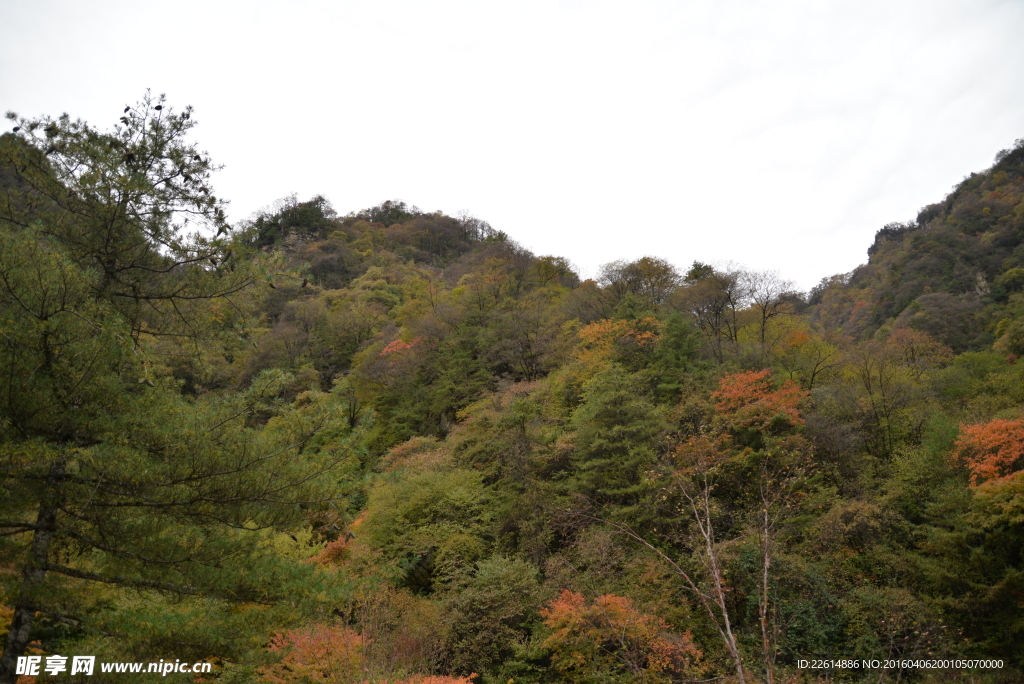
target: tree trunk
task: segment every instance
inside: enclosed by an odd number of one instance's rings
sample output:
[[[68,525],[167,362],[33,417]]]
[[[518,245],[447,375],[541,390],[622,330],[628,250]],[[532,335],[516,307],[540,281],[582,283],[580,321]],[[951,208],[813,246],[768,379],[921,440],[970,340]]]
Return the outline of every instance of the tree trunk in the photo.
[[[706,477],[701,495],[703,507],[703,521],[697,506],[691,498],[691,503],[698,526],[705,541],[705,549],[709,572],[713,581],[714,597],[718,605],[722,620],[722,625],[719,629],[736,670],[738,682],[742,684],[746,684],[746,675],[743,667],[742,658],[735,635],[732,630],[727,604],[726,590],[723,584],[722,574],[714,539],[714,531],[710,506],[710,492]]]
[[[762,558],[762,572],[759,602],[759,613],[766,678],[766,684],[774,684],[774,644],[769,623],[769,599],[771,556],[770,535],[771,527],[767,505],[762,512],[762,528],[761,532]]]
[[[28,561],[24,569],[21,590],[15,602],[15,612],[9,629],[0,663],[0,684],[14,684],[17,678],[16,671],[17,658],[23,654],[30,641],[37,606],[34,595],[46,578],[50,549],[56,528],[58,503],[57,481],[64,474],[65,464],[62,460],[51,464],[46,494],[39,508]]]

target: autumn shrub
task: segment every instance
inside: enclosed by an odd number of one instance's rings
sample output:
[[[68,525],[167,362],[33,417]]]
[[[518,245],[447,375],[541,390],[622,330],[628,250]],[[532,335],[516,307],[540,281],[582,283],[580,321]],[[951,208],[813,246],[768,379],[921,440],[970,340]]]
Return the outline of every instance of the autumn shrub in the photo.
[[[384,586],[373,586],[358,598],[352,609],[353,624],[366,641],[362,652],[366,665],[365,669],[372,679],[380,680],[383,676],[394,676],[404,673],[419,673],[435,671],[447,633],[439,605],[427,597],[414,595],[410,591]]]
[[[645,355],[652,353],[661,337],[664,325],[652,317],[646,317],[636,320],[617,320],[603,319],[583,327],[579,332],[580,345],[575,358],[586,367],[599,368],[609,361],[617,361],[629,367],[635,367]]]
[[[336,627],[324,624],[313,624],[308,626],[278,633],[271,639],[268,650],[273,653],[282,653],[281,661],[260,668],[259,673],[262,681],[271,684],[294,684],[300,682],[318,684],[346,684],[361,681],[363,677],[363,649],[367,641],[349,627]]]
[[[955,454],[967,467],[971,474],[971,483],[976,486],[984,481],[1007,477],[1017,471],[1024,469],[1024,419],[1012,420],[997,419],[987,423],[961,426],[961,433],[955,444]]]
[[[258,673],[261,681],[267,684],[395,684],[470,684],[475,672],[465,677],[425,674],[406,674],[408,670],[401,667],[382,671],[379,663],[371,663],[367,650],[373,640],[360,635],[349,627],[338,627],[322,624],[315,624],[277,634],[271,640],[268,651],[284,654],[279,662],[259,668]],[[389,643],[389,650],[403,650],[400,641]]]
[[[799,412],[799,407],[810,394],[794,382],[788,379],[776,390],[770,380],[771,370],[765,370],[730,374],[720,381],[718,389],[711,395],[720,418],[728,430],[739,433],[752,432],[771,434],[782,434],[803,426],[804,422]]]
[[[546,626],[553,631],[543,644],[553,652],[551,659],[555,667],[567,682],[588,682],[598,680],[623,681],[664,682],[695,678],[702,670],[700,663],[703,655],[693,642],[689,630],[681,635],[671,633],[668,624],[658,617],[642,613],[626,596],[602,595],[589,603],[582,594],[564,589],[560,595],[540,611]]]
[[[901,328],[894,331],[886,340],[886,345],[891,351],[896,359],[909,369],[915,377],[920,378],[924,372],[947,365],[953,360],[954,354],[952,349],[925,332],[906,328]]]

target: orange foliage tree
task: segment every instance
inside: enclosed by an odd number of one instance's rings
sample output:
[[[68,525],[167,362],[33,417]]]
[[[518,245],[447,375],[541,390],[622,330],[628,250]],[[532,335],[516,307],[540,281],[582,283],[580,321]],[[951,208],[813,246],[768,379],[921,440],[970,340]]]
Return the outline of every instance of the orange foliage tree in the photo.
[[[277,663],[260,668],[261,679],[270,684],[293,684],[299,682],[307,682],[327,684],[357,682],[363,679],[363,649],[366,640],[350,628],[340,628],[322,624],[314,624],[276,634],[271,640],[268,650],[275,653],[284,653],[282,659]]]
[[[600,365],[610,360],[620,360],[627,361],[636,356],[652,350],[661,338],[663,324],[653,317],[646,317],[636,320],[617,320],[603,319],[585,326],[579,331],[580,346],[575,357],[587,366]]]
[[[472,684],[471,679],[475,674],[463,677],[416,674],[392,678],[388,677],[370,676],[365,657],[365,649],[370,640],[348,627],[336,627],[318,623],[276,634],[271,640],[268,650],[274,653],[284,653],[280,662],[259,668],[260,679],[268,684],[368,684],[371,680],[376,684]]]
[[[735,634],[722,553],[723,546],[746,536],[757,543],[761,564],[757,582],[757,601],[762,640],[761,648],[767,684],[774,684],[778,634],[772,590],[772,569],[777,550],[778,526],[804,476],[803,454],[807,451],[806,441],[795,431],[804,424],[798,408],[810,393],[791,380],[775,389],[770,380],[770,370],[735,373],[723,378],[713,396],[718,430],[694,436],[680,444],[673,453],[677,466],[673,475],[678,492],[684,497],[696,529],[692,549],[703,570],[694,576],[641,536],[624,525],[619,528],[660,556],[684,581],[714,623],[731,658],[740,684],[749,681],[740,642]],[[720,502],[715,491],[724,486],[734,491],[749,487],[748,527],[735,529],[740,536],[730,540],[722,539]]]
[[[766,370],[742,372],[726,376],[720,381],[718,389],[711,395],[715,402],[715,407],[727,428],[734,430],[753,430],[775,434],[783,431],[802,426],[804,422],[799,413],[799,406],[810,394],[795,382],[788,380],[775,390],[770,381],[771,370]]]
[[[886,345],[891,349],[902,364],[910,370],[914,376],[919,378],[924,371],[945,365],[952,361],[954,354],[951,348],[935,339],[926,333],[908,328],[901,328],[892,333],[886,341]]]
[[[570,682],[591,681],[601,673],[620,673],[646,682],[673,681],[683,676],[691,677],[700,673],[701,651],[694,645],[690,632],[672,634],[668,625],[658,617],[645,614],[635,608],[629,598],[612,595],[602,595],[589,604],[581,594],[565,590],[540,611],[545,625],[554,631],[543,644],[553,651],[552,660],[556,668]]]
[[[961,431],[955,445],[955,455],[965,463],[970,470],[972,483],[975,487],[984,481],[1004,478],[1024,468],[1024,419],[1014,420],[997,419],[986,423],[974,425],[961,425]]]

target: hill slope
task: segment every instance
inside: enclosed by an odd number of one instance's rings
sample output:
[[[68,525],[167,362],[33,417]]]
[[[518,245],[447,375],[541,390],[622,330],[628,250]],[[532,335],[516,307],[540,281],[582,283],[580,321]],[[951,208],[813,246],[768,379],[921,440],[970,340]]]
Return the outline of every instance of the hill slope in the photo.
[[[986,348],[999,338],[1005,350],[1022,354],[1020,333],[1008,321],[1019,318],[1022,312],[1020,294],[1024,286],[1024,143],[1020,140],[1014,148],[1000,153],[995,164],[988,170],[968,176],[943,201],[923,208],[914,223],[890,224],[880,230],[868,251],[869,261],[844,279],[829,283],[826,279],[811,295],[815,319],[857,337],[871,334],[882,325],[913,328],[927,332],[960,351]]]

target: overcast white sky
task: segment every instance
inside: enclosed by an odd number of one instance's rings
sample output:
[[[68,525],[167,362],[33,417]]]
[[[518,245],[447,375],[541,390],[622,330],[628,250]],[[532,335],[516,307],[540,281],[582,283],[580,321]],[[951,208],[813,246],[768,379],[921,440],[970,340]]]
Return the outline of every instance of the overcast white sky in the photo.
[[[1024,136],[1024,2],[985,0],[856,1],[590,2],[375,0],[321,2],[82,0],[0,0],[0,108],[30,116],[68,112],[105,129],[148,88],[167,94],[172,106],[194,105],[197,141],[226,167],[214,181],[236,221],[294,191],[302,200],[323,193],[342,214],[397,197],[426,210],[469,211],[538,253],[567,256],[587,275],[607,261],[653,254],[677,263],[730,260],[756,269],[777,269],[804,288],[863,263],[874,232],[887,222],[912,219],[921,206],[940,200],[966,174],[990,166],[996,152]]]

